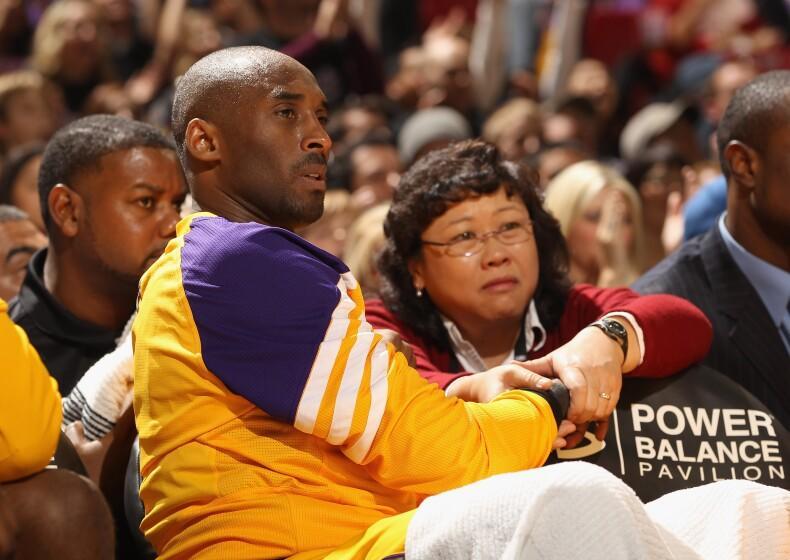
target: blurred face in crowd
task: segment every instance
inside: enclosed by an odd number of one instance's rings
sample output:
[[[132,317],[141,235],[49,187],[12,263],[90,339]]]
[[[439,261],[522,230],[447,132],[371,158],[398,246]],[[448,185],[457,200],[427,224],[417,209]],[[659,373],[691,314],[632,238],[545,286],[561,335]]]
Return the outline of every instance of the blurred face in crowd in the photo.
[[[162,253],[168,241],[174,237],[180,208],[186,193],[185,183],[175,153],[169,150],[146,147],[136,147],[131,149],[110,153],[99,159],[99,169],[88,169],[77,175],[70,190],[74,200],[71,204],[72,218],[64,226],[62,218],[58,224],[64,235],[72,237],[76,252],[80,253],[82,260],[111,275],[126,286],[135,286],[144,272]],[[51,214],[55,217],[59,205],[63,203],[59,198],[67,195],[65,189],[55,188],[49,198]]]
[[[91,78],[99,69],[100,58],[99,19],[96,7],[88,2],[70,2],[68,11],[64,11],[62,18],[55,26],[55,31],[62,40],[59,59],[61,68],[59,74],[67,83],[77,83]]]
[[[646,225],[660,228],[663,224],[666,214],[667,200],[671,192],[683,192],[684,180],[682,167],[675,165],[669,165],[665,163],[656,163],[648,171],[638,188],[643,204],[644,217]]]
[[[320,0],[260,0],[260,4],[264,9],[264,19],[268,30],[281,40],[292,40],[303,35],[311,30],[320,4]]]
[[[350,186],[356,197],[360,196],[357,192],[364,191],[369,199],[365,205],[370,205],[390,199],[400,179],[401,164],[397,150],[394,146],[386,145],[364,145],[355,149],[351,156],[352,169]]]
[[[95,4],[99,7],[102,17],[105,21],[114,24],[129,22],[132,18],[132,8],[130,0],[93,0]]]
[[[239,202],[248,208],[254,208],[262,222],[293,230],[305,226],[321,217],[326,187],[326,164],[332,144],[325,128],[328,116],[326,100],[314,77],[306,68],[292,60],[278,63],[263,87],[250,93],[250,100],[238,114],[232,116],[221,125],[223,177],[222,184],[232,185]]]
[[[592,101],[600,117],[604,120],[608,120],[615,111],[618,98],[617,90],[613,80],[604,64],[596,60],[589,59],[581,61],[575,65],[568,79],[567,94],[588,98]]]
[[[386,117],[381,113],[362,107],[354,107],[344,111],[341,118],[341,122],[344,133],[344,142],[349,145],[362,138],[369,133],[376,130],[388,130],[388,123]]]
[[[530,233],[519,243],[505,244],[493,235],[484,240],[479,252],[470,256],[450,256],[446,247],[424,244],[420,256],[409,265],[416,286],[422,286],[441,313],[454,321],[464,331],[464,325],[494,324],[501,321],[510,322],[521,319],[536,289],[538,279],[539,261],[529,213],[521,198],[517,196],[508,197],[504,187],[489,195],[467,199],[452,206],[428,226],[423,233],[422,240],[444,243],[466,238],[473,234],[478,237],[496,230],[505,231],[523,227]]]
[[[17,295],[26,273],[27,264],[35,251],[46,246],[47,240],[43,233],[29,220],[23,219],[0,222],[0,299],[8,301]]]
[[[469,43],[465,40],[458,37],[443,37],[432,41],[425,48],[425,82],[422,86],[426,89],[421,102],[426,106],[445,105],[453,108],[464,114],[468,113],[474,105],[468,61],[469,55]]]
[[[513,123],[513,125],[505,129],[499,138],[496,143],[502,153],[504,158],[511,160],[518,160],[526,156],[536,153],[540,147],[541,125],[540,118],[536,116],[535,118],[526,118]]]
[[[0,136],[6,149],[34,142],[46,142],[54,132],[57,125],[55,113],[50,107],[43,91],[35,89],[24,89],[8,97],[4,118],[0,119]]]
[[[549,182],[557,175],[566,168],[575,163],[589,159],[589,156],[582,151],[573,147],[560,146],[558,147],[550,148],[542,152],[539,157],[538,162],[539,181],[541,189],[545,189]]]
[[[41,231],[45,230],[40,207],[40,201],[38,189],[38,173],[41,163],[42,155],[38,155],[30,158],[22,167],[19,171],[12,185],[10,195],[10,200],[13,205],[27,213],[31,220]]]
[[[718,68],[711,77],[709,97],[706,108],[706,114],[709,121],[715,125],[722,117],[735,91],[746,84],[757,76],[757,70],[751,63],[735,61],[725,63]]]
[[[618,237],[617,242],[628,248],[629,254],[634,246],[635,236],[633,210],[624,194],[613,188],[604,188],[589,200],[584,206],[568,231],[567,242],[572,263],[586,273],[590,277],[596,277],[603,263],[603,257],[599,243],[599,229],[605,221],[609,220],[610,227],[614,227]]]

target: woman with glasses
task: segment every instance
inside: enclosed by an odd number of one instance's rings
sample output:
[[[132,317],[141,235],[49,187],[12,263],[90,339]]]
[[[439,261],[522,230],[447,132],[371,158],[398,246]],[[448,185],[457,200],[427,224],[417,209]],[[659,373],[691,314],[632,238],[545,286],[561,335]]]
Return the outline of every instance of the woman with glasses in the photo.
[[[572,392],[568,418],[580,428],[572,439],[580,437],[587,422],[598,421],[597,435],[602,438],[620,393],[623,374],[653,377],[669,375],[704,357],[711,340],[711,325],[696,307],[682,299],[667,295],[641,296],[625,288],[607,289],[581,284],[572,287],[568,279],[568,253],[557,221],[542,207],[536,180],[525,167],[502,159],[495,146],[479,141],[465,141],[425,155],[402,178],[385,222],[386,243],[379,262],[382,279],[381,300],[369,301],[365,316],[374,327],[395,330],[413,349],[417,368],[424,377],[446,389],[447,394],[482,403],[509,389],[531,384],[529,371],[561,379]]]

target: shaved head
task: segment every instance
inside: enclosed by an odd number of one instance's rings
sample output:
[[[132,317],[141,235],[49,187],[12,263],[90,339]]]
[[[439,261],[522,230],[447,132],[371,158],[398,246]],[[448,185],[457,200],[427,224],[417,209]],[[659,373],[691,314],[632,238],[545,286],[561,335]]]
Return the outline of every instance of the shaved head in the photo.
[[[760,75],[736,91],[728,105],[718,128],[717,137],[722,168],[725,175],[729,176],[731,170],[725,154],[726,147],[732,141],[737,140],[760,152],[764,151],[768,142],[772,139],[773,133],[786,127],[790,121],[790,70],[777,70]]]
[[[184,143],[187,126],[193,118],[201,118],[213,123],[226,122],[239,114],[252,93],[271,90],[283,81],[283,76],[295,72],[304,72],[313,76],[307,69],[294,59],[277,51],[263,47],[249,46],[223,49],[210,54],[199,60],[177,81],[172,114],[172,128],[179,155],[186,170],[186,163]],[[221,113],[222,119],[216,118]]]

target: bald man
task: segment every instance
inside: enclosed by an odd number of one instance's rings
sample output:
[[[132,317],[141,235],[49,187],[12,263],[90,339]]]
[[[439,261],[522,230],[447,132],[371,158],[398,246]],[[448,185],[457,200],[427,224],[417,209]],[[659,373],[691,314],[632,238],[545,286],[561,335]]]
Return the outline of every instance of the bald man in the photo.
[[[257,46],[220,50],[196,62],[177,84],[171,125],[192,194],[202,210],[178,224],[176,238],[142,279],[139,311],[134,327],[136,423],[140,434],[142,486],[146,514],[141,527],[162,558],[381,558],[404,551],[405,529],[422,498],[496,474],[539,466],[546,460],[566,411],[551,392],[508,391],[487,405],[447,398],[437,386],[428,384],[365,320],[361,288],[343,263],[292,233],[321,217],[330,140],[326,133],[327,105],[312,73],[291,58]],[[522,386],[537,382],[526,376]]]

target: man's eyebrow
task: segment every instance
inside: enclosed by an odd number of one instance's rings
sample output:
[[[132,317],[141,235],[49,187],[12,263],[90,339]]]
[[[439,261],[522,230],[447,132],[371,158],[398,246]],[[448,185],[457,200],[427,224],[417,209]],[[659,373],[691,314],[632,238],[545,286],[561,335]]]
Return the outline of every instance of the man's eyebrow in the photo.
[[[292,101],[299,101],[305,98],[304,94],[288,91],[281,87],[274,87],[270,94],[272,98],[279,100]],[[326,98],[322,98],[320,104],[321,108],[328,111],[329,107]]]
[[[280,87],[275,87],[271,92],[271,97],[280,100],[300,100],[304,98],[305,95],[294,92],[290,92]]]
[[[155,194],[159,194],[163,193],[165,189],[163,187],[143,182],[133,184],[132,189],[141,189],[151,191],[155,193]]]
[[[18,246],[13,248],[12,248],[6,256],[5,263],[10,262],[12,258],[18,254],[33,254],[37,251],[37,247],[27,246]]]

